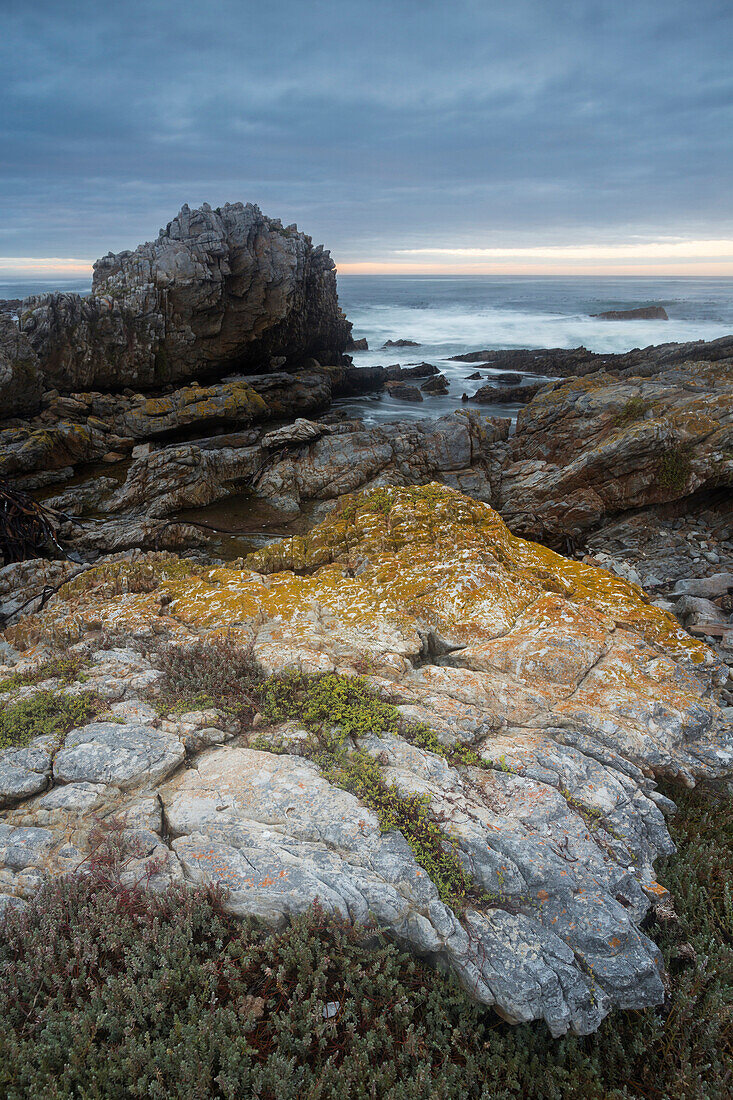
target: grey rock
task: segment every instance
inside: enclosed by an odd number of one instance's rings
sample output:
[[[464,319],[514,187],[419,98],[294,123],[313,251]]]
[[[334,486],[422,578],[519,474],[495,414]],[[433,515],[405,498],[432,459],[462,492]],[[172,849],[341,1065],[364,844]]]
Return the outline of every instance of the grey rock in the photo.
[[[42,386],[42,380],[37,357],[27,338],[22,334],[14,320],[7,314],[0,313],[0,420],[13,417],[32,415],[40,410]]]
[[[69,732],[63,746],[56,755],[53,766],[54,780],[67,783],[88,782],[109,785],[125,790],[145,784],[153,784],[174,771],[183,760],[185,753],[183,744],[175,737],[146,725],[97,722]]]
[[[27,746],[7,749],[0,752],[0,807],[10,806],[46,789],[50,781],[53,750],[56,744],[51,736],[37,738]]]
[[[38,802],[38,808],[45,810],[62,810],[78,814],[90,812],[100,804],[107,788],[104,784],[84,782],[77,782],[55,787],[40,798]]]
[[[145,388],[230,368],[268,366],[272,357],[300,361],[311,355],[322,362],[336,362],[349,342],[351,328],[338,307],[334,264],[329,253],[296,228],[265,217],[255,205],[238,203],[213,210],[207,203],[193,211],[186,204],[155,240],[116,255],[110,253],[95,264],[92,295],[48,294],[24,301],[20,325],[50,378],[62,393],[86,389],[93,385],[112,388],[127,384]]]
[[[29,902],[17,896],[2,893],[0,896],[0,919],[10,912],[26,908]]]
[[[20,871],[42,864],[46,853],[54,844],[54,836],[50,830],[34,827],[15,827],[0,823],[0,865],[14,871]]]
[[[722,572],[709,577],[679,580],[675,585],[672,596],[685,595],[712,600],[726,594],[733,589],[733,572]]]

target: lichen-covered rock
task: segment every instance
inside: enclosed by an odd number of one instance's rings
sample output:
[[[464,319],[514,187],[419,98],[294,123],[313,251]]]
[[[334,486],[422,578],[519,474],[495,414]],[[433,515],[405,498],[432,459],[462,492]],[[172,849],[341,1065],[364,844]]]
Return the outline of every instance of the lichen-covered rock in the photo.
[[[700,490],[733,486],[733,373],[730,360],[717,363],[693,362],[671,367],[650,377],[617,377],[598,373],[542,391],[519,414],[513,445],[514,463],[503,469],[500,507],[509,524],[535,538],[586,531],[609,514],[682,498]]]
[[[49,378],[62,393],[88,388],[130,385],[144,388],[245,367],[268,369],[272,358],[297,361],[311,355],[322,362],[337,362],[348,343],[351,328],[338,307],[334,263],[325,249],[313,246],[310,237],[263,215],[255,205],[237,203],[214,210],[207,204],[193,211],[186,204],[154,241],[115,255],[110,253],[95,264],[92,294],[85,298],[70,294],[48,294],[24,301],[20,324]]]
[[[367,675],[371,687],[392,700],[406,721],[422,723],[436,735],[429,747],[392,728],[374,728],[354,741],[404,799],[416,795],[427,805],[479,894],[462,908],[453,904],[421,864],[409,833],[387,828],[356,795],[332,783],[316,761],[297,755],[306,733],[291,722],[268,730],[272,752],[232,736],[225,714],[211,710],[161,718],[119,710],[124,725],[101,720],[68,734],[54,756],[51,789],[28,794],[4,811],[0,843],[0,893],[27,898],[44,878],[83,860],[95,821],[112,816],[122,821],[137,876],[159,887],[173,881],[220,884],[229,911],[277,922],[315,901],[357,921],[371,916],[405,945],[455,973],[473,994],[514,1022],[543,1018],[555,1034],[592,1031],[613,1006],[638,1008],[662,1002],[661,955],[639,927],[651,903],[666,894],[655,880],[653,861],[672,847],[662,814],[672,806],[655,788],[654,775],[694,781],[733,772],[733,730],[707,693],[720,668],[714,655],[628,581],[513,536],[493,509],[440,484],[417,487],[383,487],[347,499],[307,536],[285,540],[249,558],[244,568],[196,567],[163,555],[134,563],[126,580],[123,563],[95,566],[65,585],[46,607],[6,631],[15,650],[79,644],[93,656],[85,682],[64,690],[104,690],[133,707],[155,669],[154,639],[161,634],[178,646],[223,632],[250,650],[265,674],[297,670]],[[134,638],[149,654],[144,658],[127,649],[93,651],[109,635]],[[186,751],[194,767],[178,767]]]

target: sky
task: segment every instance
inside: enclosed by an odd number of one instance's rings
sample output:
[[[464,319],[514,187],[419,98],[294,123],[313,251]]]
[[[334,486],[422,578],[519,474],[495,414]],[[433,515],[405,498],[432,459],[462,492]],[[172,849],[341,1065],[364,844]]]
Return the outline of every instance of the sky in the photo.
[[[266,0],[95,0],[0,0],[0,275],[81,275],[98,256],[152,239],[185,203],[255,201],[265,213],[303,229],[331,249],[340,271],[543,273],[733,274],[733,3],[729,0]]]

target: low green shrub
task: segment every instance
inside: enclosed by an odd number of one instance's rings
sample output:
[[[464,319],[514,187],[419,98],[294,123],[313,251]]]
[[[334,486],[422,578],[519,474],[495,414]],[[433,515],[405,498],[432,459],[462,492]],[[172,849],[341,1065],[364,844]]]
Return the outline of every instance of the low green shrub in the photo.
[[[68,731],[91,721],[109,705],[92,692],[73,696],[67,693],[58,691],[41,691],[27,699],[0,708],[0,749],[24,746],[36,737],[49,734],[61,739]]]
[[[675,490],[684,488],[689,478],[692,468],[692,450],[690,446],[679,445],[671,448],[663,454],[658,465],[657,478],[662,487]]]
[[[333,673],[314,675],[292,672],[267,678],[258,689],[260,710],[263,716],[273,722],[297,720],[308,730],[315,733],[327,727],[337,727],[339,741],[350,736],[358,737],[369,733],[398,732],[403,721],[397,708],[379,699],[363,677],[346,677]]]
[[[254,1098],[269,1100],[728,1100],[733,1090],[733,904],[733,814],[731,803],[694,792],[680,796],[680,812],[671,825],[679,852],[660,863],[660,877],[673,892],[679,918],[647,929],[660,945],[670,972],[672,991],[660,1011],[615,1012],[592,1037],[552,1039],[542,1024],[512,1028],[472,1002],[454,981],[435,973],[372,931],[371,938],[314,908],[276,933],[250,923],[239,925],[223,912],[221,895],[180,889],[158,896],[122,885],[112,860],[100,859],[84,877],[53,881],[25,911],[8,915],[0,945],[0,1093],[9,1100],[61,1100]]]
[[[615,416],[613,424],[617,427],[623,427],[637,420],[642,418],[650,407],[649,403],[641,397],[637,395],[629,399]]]
[[[58,656],[43,662],[31,670],[24,672],[14,672],[0,682],[0,692],[6,692],[18,687],[36,684],[48,679],[59,679],[63,685],[84,679],[83,669],[88,665],[88,658],[78,655],[71,656]]]
[[[249,650],[238,645],[229,637],[206,639],[187,646],[167,647],[158,654],[155,664],[165,673],[159,694],[153,700],[161,713],[179,713],[213,707],[238,715],[246,726],[258,709],[257,690],[262,678]]]

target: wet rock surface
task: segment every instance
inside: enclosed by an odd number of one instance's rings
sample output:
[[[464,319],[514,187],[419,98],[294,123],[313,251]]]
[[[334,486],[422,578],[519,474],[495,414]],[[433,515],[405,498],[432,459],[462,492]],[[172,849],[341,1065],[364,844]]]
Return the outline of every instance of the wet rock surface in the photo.
[[[634,349],[623,353],[594,353],[583,347],[568,349],[561,348],[543,349],[482,350],[451,357],[455,362],[476,363],[486,367],[519,370],[526,373],[556,377],[580,376],[601,371],[609,371],[619,375],[634,374],[651,375],[665,368],[689,361],[716,362],[733,358],[733,336],[727,336],[711,341],[694,341],[686,343],[669,343]]]
[[[491,506],[435,483],[421,488],[379,487],[345,501],[315,530],[264,549],[237,568],[207,566],[157,553],[88,567],[54,594],[42,609],[21,616],[5,631],[0,674],[12,678],[3,705],[34,696],[45,685],[13,686],[12,674],[33,669],[54,651],[85,656],[84,677],[53,690],[96,693],[110,709],[51,744],[46,738],[0,752],[0,787],[6,797],[0,823],[0,896],[4,905],[22,904],[50,876],[82,865],[99,820],[122,820],[131,874],[158,889],[172,881],[220,884],[231,912],[277,922],[315,901],[357,920],[372,916],[404,945],[457,974],[475,996],[515,1022],[543,1017],[555,1034],[592,1031],[614,1005],[633,1009],[662,1002],[664,991],[659,952],[639,927],[651,902],[665,893],[655,880],[653,861],[671,848],[663,816],[672,807],[655,789],[655,776],[724,781],[733,766],[733,728],[717,701],[728,670],[715,653],[628,579],[513,536]],[[153,705],[161,682],[160,645],[184,646],[226,630],[267,675],[288,669],[367,676],[371,687],[395,702],[407,721],[426,723],[444,746],[471,745],[476,763],[460,764],[388,730],[361,735],[355,744],[403,794],[424,797],[485,899],[458,911],[445,901],[399,830],[381,831],[376,815],[355,795],[331,784],[314,761],[298,754],[303,734],[293,722],[266,730],[277,754],[252,745],[255,734],[213,707],[176,715]],[[720,570],[697,585],[674,583],[680,598],[709,599],[727,583]]]

